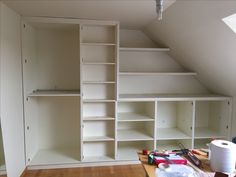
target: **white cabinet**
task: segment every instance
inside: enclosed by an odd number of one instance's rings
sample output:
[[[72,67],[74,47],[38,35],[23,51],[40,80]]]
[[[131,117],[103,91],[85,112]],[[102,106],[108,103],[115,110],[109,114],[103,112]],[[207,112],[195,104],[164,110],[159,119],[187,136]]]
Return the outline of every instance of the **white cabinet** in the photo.
[[[111,162],[115,164],[138,162],[136,151],[143,149],[179,149],[179,143],[190,149],[208,143],[211,138],[228,138],[231,106],[231,101],[229,97],[217,96],[209,96],[203,88],[194,77],[196,73],[185,70],[168,55],[169,48],[119,48],[119,24],[115,22],[80,20],[73,20],[59,19],[56,23],[53,19],[35,18],[26,18],[22,25],[22,53],[24,85],[25,133],[27,165],[31,168],[54,167],[64,167],[77,166],[107,164]],[[209,123],[215,121],[214,125]]]

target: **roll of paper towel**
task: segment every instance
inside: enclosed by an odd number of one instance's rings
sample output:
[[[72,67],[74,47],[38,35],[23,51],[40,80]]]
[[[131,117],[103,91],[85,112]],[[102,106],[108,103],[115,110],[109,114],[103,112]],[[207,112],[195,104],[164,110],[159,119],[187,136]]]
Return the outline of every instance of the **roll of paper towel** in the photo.
[[[236,144],[233,143],[228,141],[222,140],[213,140],[210,144],[210,152],[211,150],[210,163],[211,169],[217,172],[221,172],[230,173],[234,171],[235,170],[236,158]]]

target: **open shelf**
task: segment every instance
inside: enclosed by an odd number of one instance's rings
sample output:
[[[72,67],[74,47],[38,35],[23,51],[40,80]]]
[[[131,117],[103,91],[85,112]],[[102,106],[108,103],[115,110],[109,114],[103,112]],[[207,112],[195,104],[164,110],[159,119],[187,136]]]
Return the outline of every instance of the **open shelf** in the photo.
[[[90,42],[86,43],[81,43],[81,45],[85,45],[98,46],[114,46],[117,44],[113,43],[109,43],[97,42]]]
[[[29,164],[29,166],[42,165],[49,165],[64,164],[79,163],[80,157],[80,150],[76,148],[72,149],[66,148],[68,149],[45,149],[39,150],[35,156]]]
[[[153,136],[152,138],[148,133],[136,130],[118,130],[117,133],[118,139],[117,137],[118,141],[138,141],[149,140],[153,140]]]
[[[208,127],[204,128],[205,127],[199,127],[201,128],[196,127],[195,130],[195,134],[194,138],[197,139],[204,139],[213,138],[211,139],[218,138],[226,138],[226,136],[221,134],[219,134],[221,133],[214,130],[209,129]]]
[[[114,158],[111,156],[87,156],[81,161],[86,162],[103,162],[110,161],[114,161]]]
[[[154,121],[154,119],[146,115],[139,114],[135,113],[118,113],[118,121],[120,122],[124,121],[125,122],[140,121]]]
[[[105,102],[103,103],[108,102],[115,102],[115,100],[99,99],[84,99],[83,102],[88,103],[96,103]]]
[[[168,48],[134,48],[124,47],[120,47],[120,51],[138,51],[143,52],[147,51],[158,52],[166,52],[171,50]]]
[[[93,117],[84,117],[84,119],[82,120],[87,121],[104,121],[115,120],[115,118],[113,117],[109,117],[99,116],[95,116]]]
[[[30,94],[27,96],[32,97],[38,97],[53,96],[80,96],[80,91],[78,90],[38,90],[34,91]]]
[[[148,75],[152,76],[150,75],[161,76],[195,76],[198,74],[194,72],[121,72],[118,74],[123,75],[137,76],[140,75],[147,75],[148,77]]]
[[[84,142],[88,142],[101,141],[114,141],[114,138],[106,136],[95,136],[91,137],[84,137],[84,140],[83,138]]]
[[[109,62],[83,62],[84,65],[114,65],[117,63]]]
[[[117,82],[113,81],[83,81],[83,84],[114,84]]]
[[[137,152],[143,149],[147,149],[151,150],[154,149],[154,141],[141,141],[135,142],[135,141],[133,142],[118,142],[117,149],[117,155],[116,160],[138,160],[138,157]]]
[[[184,140],[178,139],[180,140],[157,140],[156,143],[156,148],[158,151],[169,150],[175,150],[175,149],[177,150],[183,148],[179,145],[181,144],[186,148],[190,149],[191,147],[192,149],[192,141],[191,139],[187,140],[188,139],[182,139]]]
[[[189,136],[182,131],[176,128],[157,128],[156,139],[159,140],[167,140],[182,139],[190,139],[193,137]]]

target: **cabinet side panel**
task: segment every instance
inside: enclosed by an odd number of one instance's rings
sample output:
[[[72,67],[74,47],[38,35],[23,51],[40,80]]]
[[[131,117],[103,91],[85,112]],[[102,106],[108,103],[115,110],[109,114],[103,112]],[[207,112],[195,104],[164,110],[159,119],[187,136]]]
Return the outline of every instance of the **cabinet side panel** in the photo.
[[[38,150],[38,133],[37,135],[38,129],[38,112],[37,99],[33,99],[26,97],[31,93],[37,88],[38,88],[37,83],[37,72],[38,66],[36,54],[36,40],[35,29],[31,27],[31,26],[24,22],[22,22],[22,58],[23,74],[24,96],[24,100],[25,122],[25,134],[26,156],[26,163],[29,163],[33,158],[37,152]]]
[[[1,121],[6,163],[8,177],[19,177],[23,171],[25,167],[24,133],[23,114],[22,78],[21,55],[21,20],[20,16],[3,4],[1,4],[1,25],[0,23],[1,31],[1,84]]]

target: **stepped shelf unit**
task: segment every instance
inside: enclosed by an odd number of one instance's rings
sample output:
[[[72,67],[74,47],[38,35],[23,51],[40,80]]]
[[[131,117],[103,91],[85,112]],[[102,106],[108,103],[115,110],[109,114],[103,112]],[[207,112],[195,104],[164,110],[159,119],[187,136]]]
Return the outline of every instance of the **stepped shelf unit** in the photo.
[[[213,138],[219,138],[228,139],[230,135],[231,107],[231,97],[203,93],[198,83],[194,78],[195,72],[186,71],[173,60],[168,54],[169,48],[126,48],[120,47],[120,31],[118,22],[68,19],[25,18],[22,23],[22,49],[25,125],[26,163],[30,169],[44,168],[84,166],[139,163],[136,151],[143,149],[168,149],[179,148],[179,142],[189,148],[204,147]]]

